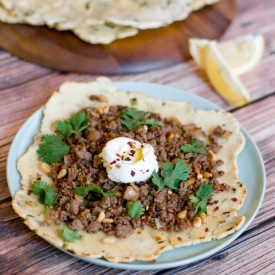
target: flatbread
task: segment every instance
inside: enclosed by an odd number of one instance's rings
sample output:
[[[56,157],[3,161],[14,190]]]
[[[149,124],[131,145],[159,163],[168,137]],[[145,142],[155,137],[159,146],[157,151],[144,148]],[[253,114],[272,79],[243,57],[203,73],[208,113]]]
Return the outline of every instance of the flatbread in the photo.
[[[108,78],[102,77],[91,83],[63,83],[58,92],[54,92],[45,106],[40,132],[35,138],[34,143],[23,156],[18,159],[17,167],[22,177],[21,181],[22,189],[16,192],[12,205],[17,214],[23,218],[25,223],[31,230],[35,230],[37,234],[56,246],[61,247],[86,258],[99,258],[103,257],[109,261],[116,262],[130,262],[134,260],[148,261],[156,259],[163,252],[178,247],[198,244],[216,239],[221,239],[241,228],[245,220],[245,216],[238,216],[237,210],[243,205],[246,195],[246,188],[244,184],[240,184],[238,179],[237,156],[245,144],[245,139],[239,129],[239,125],[230,113],[222,111],[214,111],[194,110],[191,104],[187,102],[179,102],[146,97],[144,94],[136,92],[128,92],[117,90]],[[219,209],[216,208],[216,204],[210,205],[208,211],[207,224],[203,224],[198,228],[190,228],[182,232],[174,232],[160,231],[147,226],[144,230],[138,229],[131,235],[124,239],[114,238],[114,243],[104,243],[104,239],[108,238],[103,232],[93,233],[78,231],[78,233],[84,236],[83,240],[78,240],[73,243],[66,243],[59,237],[64,225],[57,225],[43,226],[43,221],[47,220],[47,212],[40,214],[45,207],[38,202],[38,196],[28,194],[32,180],[37,178],[38,172],[42,179],[50,184],[52,180],[39,169],[40,160],[36,152],[39,144],[41,135],[54,133],[51,129],[51,125],[57,120],[69,118],[73,114],[86,107],[97,107],[102,108],[107,105],[121,105],[130,106],[130,98],[137,98],[137,109],[161,113],[162,117],[176,117],[184,124],[194,123],[200,127],[208,134],[218,125],[222,125],[223,129],[233,133],[225,140],[221,140],[222,148],[217,154],[217,158],[224,161],[223,169],[224,175],[218,179],[230,186],[230,191],[213,194],[213,200],[218,201]],[[109,102],[101,102],[88,100],[91,95],[104,95]]]
[[[138,29],[143,29],[158,28],[187,18],[192,11],[197,10],[206,5],[219,1],[220,0],[127,0],[100,0],[96,1],[80,0],[76,1],[72,0],[59,0],[55,1],[47,0],[41,2],[40,0],[0,0],[0,21],[13,24],[18,23],[23,23],[33,25],[46,25],[51,28],[59,30],[72,30],[80,39],[93,44],[101,43],[106,44],[110,43],[116,39],[132,36],[138,33]],[[115,27],[111,29],[109,27],[111,23]]]

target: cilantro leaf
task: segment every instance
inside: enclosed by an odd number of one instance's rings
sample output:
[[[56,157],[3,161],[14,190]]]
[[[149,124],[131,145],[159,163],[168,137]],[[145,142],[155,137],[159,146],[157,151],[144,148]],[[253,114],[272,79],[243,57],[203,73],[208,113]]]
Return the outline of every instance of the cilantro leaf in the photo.
[[[138,219],[144,212],[145,210],[143,205],[142,205],[140,201],[135,201],[137,202],[127,202],[126,206],[128,213],[129,216],[134,219]]]
[[[213,194],[213,187],[209,184],[205,184],[200,186],[196,193],[196,196],[193,195],[189,196],[190,201],[192,202],[196,212],[199,213],[203,212],[203,213],[207,214],[207,206],[206,208],[207,201]]]
[[[166,186],[170,188],[174,189],[178,188],[180,180],[186,180],[189,176],[188,172],[189,170],[188,164],[186,163],[182,160],[178,160],[175,167],[169,162],[165,163],[162,170],[161,171],[161,177],[154,171],[153,170],[152,177],[152,182],[158,186],[158,192],[160,191]]]
[[[132,108],[126,108],[123,112],[122,116],[119,118],[121,123],[127,127],[129,131],[130,130],[131,130],[138,126],[143,125],[153,125],[162,126],[162,122],[160,121],[155,121],[154,119],[150,119],[142,120],[149,112],[140,111],[136,109]]]
[[[89,185],[86,187],[75,187],[74,190],[76,194],[80,195],[85,196],[88,191],[90,191],[103,195],[105,197],[109,196],[113,196],[116,192],[115,190],[109,190],[105,192],[97,186],[93,186]]]
[[[49,135],[47,134],[41,137],[41,143],[39,144],[39,148],[37,151],[38,154],[42,159],[45,163],[50,164],[61,161],[64,155],[69,152],[70,148],[68,145],[64,144],[61,137],[56,135]]]
[[[72,117],[66,120],[62,121],[59,120],[55,122],[55,127],[56,125],[57,130],[59,130],[64,138],[65,139],[67,139],[70,135],[74,134],[78,135],[79,133],[87,128],[87,124],[90,118],[89,117],[85,112],[81,112],[74,114]]]
[[[201,142],[195,139],[190,142],[190,143],[182,145],[181,148],[181,150],[185,153],[193,152],[203,154],[207,154],[207,150],[205,150],[205,149],[201,147]]]
[[[36,195],[39,195],[39,201],[41,204],[45,204],[49,206],[55,204],[58,198],[58,195],[55,193],[53,188],[46,182],[42,180],[36,180],[31,187],[32,192]]]
[[[80,240],[81,240],[83,239],[83,235],[81,235],[74,231],[69,229],[68,227],[64,226],[64,227],[60,235],[60,236],[64,241],[68,242],[73,243],[75,239]]]

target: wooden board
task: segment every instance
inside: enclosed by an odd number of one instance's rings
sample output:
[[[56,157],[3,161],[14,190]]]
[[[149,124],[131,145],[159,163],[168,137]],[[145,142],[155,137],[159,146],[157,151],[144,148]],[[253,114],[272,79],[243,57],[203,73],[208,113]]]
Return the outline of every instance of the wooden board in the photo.
[[[217,39],[222,35],[229,25],[234,17],[236,10],[236,0],[222,0],[219,2],[192,13],[187,19],[158,29],[142,30],[136,36],[114,41],[114,42],[108,45],[92,45],[79,39],[69,31],[60,32],[43,26],[34,26],[19,24],[15,25],[0,23],[0,47],[21,58],[39,65],[62,71],[78,73],[99,74],[109,75],[142,72],[172,65],[189,59],[190,55],[188,49],[188,38],[195,37],[213,39]]]

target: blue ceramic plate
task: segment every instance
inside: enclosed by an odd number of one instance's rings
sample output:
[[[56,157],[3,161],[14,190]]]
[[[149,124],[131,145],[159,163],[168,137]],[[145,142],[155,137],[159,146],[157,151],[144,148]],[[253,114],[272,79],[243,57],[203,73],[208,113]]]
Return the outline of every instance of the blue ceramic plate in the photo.
[[[265,171],[263,161],[256,145],[246,131],[241,126],[241,130],[246,139],[246,144],[243,150],[238,157],[239,177],[240,181],[246,185],[248,193],[243,207],[238,211],[239,215],[243,215],[247,218],[244,226],[238,231],[231,235],[221,240],[215,240],[210,242],[192,246],[178,248],[165,252],[154,262],[146,262],[136,261],[129,263],[114,263],[106,261],[102,259],[88,259],[77,256],[61,248],[61,250],[73,256],[92,263],[108,267],[121,269],[144,270],[164,269],[189,264],[201,260],[214,254],[226,247],[240,235],[241,235],[252,221],[260,208],[264,195],[266,183]],[[43,108],[41,108],[30,117],[21,128],[15,137],[9,152],[7,164],[7,175],[8,183],[11,195],[14,196],[15,192],[20,189],[20,176],[16,167],[16,163],[18,159],[27,149],[33,142],[33,138],[39,131]],[[197,109],[211,110],[212,109],[218,110],[219,107],[202,98],[170,87],[146,83],[123,82],[115,84],[117,88],[127,91],[138,91],[143,92],[148,96],[177,101],[188,101]]]

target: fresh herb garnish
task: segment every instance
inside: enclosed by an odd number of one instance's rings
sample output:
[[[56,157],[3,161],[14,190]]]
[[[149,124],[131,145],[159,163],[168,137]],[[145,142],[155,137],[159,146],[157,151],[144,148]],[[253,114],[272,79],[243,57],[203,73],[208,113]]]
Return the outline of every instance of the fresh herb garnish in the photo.
[[[85,196],[88,191],[90,191],[103,195],[105,197],[109,196],[113,196],[116,192],[115,190],[109,190],[106,192],[105,192],[97,186],[93,186],[89,185],[86,187],[76,187],[74,188],[74,192],[79,195]]]
[[[74,134],[78,135],[79,133],[87,128],[87,124],[89,120],[90,119],[88,115],[85,114],[85,112],[80,112],[75,114],[70,118],[68,119],[63,121],[59,120],[55,122],[55,127],[56,125],[57,130],[59,130],[64,138],[65,139],[67,139],[70,135]]]
[[[207,214],[207,209],[206,205],[207,201],[211,196],[212,198],[213,191],[213,187],[209,184],[205,184],[200,186],[196,193],[196,196],[193,195],[189,196],[190,201],[192,202],[196,212],[199,213],[203,212],[203,213]]]
[[[70,148],[69,146],[65,144],[60,136],[54,135],[47,135],[47,134],[41,137],[41,143],[39,144],[39,148],[37,151],[38,155],[42,158],[43,162],[50,164],[55,163],[61,161],[64,155],[69,152]]]
[[[161,176],[158,175],[154,170],[152,174],[152,182],[158,186],[158,190],[157,192],[161,191],[165,186],[175,189],[178,188],[180,179],[181,180],[186,180],[189,176],[188,172],[189,170],[188,164],[186,163],[182,160],[178,160],[175,167],[169,162],[165,163],[162,170],[161,171]]]
[[[136,219],[137,219],[143,214],[145,210],[143,205],[142,205],[140,201],[135,201],[137,202],[127,202],[126,206],[127,208],[128,214],[131,218]]]
[[[157,121],[153,119],[150,119],[142,120],[149,112],[140,111],[132,108],[126,108],[123,112],[122,116],[120,118],[120,122],[128,128],[128,130],[131,130],[141,125],[156,125],[161,127],[162,126],[162,122],[161,121]]]
[[[189,143],[185,144],[181,146],[181,150],[185,153],[193,152],[203,154],[207,154],[207,150],[201,147],[201,142],[199,142],[199,141],[195,139],[193,140]]]
[[[45,204],[49,206],[55,204],[58,198],[58,195],[55,193],[53,188],[46,182],[42,180],[36,180],[31,187],[31,191],[36,195],[39,195],[39,201],[41,204]]]
[[[64,241],[72,243],[76,240],[74,239],[81,240],[83,239],[83,236],[74,231],[69,229],[68,227],[64,226],[64,227],[60,235],[60,236]]]

